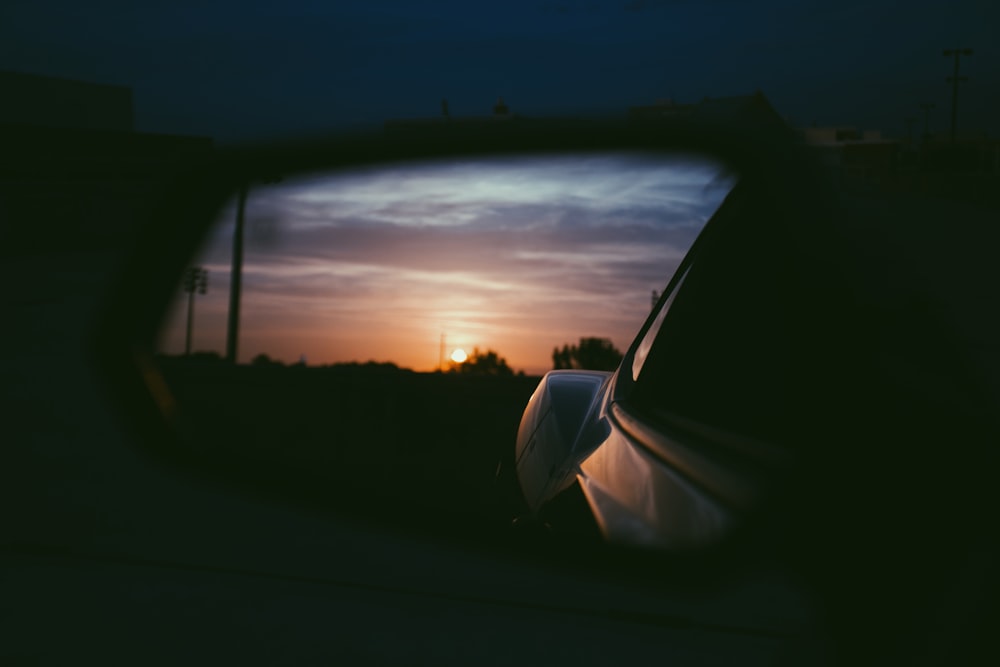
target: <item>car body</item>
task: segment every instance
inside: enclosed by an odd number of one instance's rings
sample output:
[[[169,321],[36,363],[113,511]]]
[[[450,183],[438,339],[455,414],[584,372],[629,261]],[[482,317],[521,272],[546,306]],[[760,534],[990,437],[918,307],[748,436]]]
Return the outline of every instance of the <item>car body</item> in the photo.
[[[650,546],[677,548],[703,547],[720,541],[732,527],[736,516],[747,511],[765,490],[767,483],[789,462],[787,452],[761,438],[741,435],[676,415],[655,426],[640,411],[637,415],[629,400],[637,385],[659,369],[644,370],[647,361],[662,344],[656,342],[695,262],[704,257],[727,220],[740,217],[741,201],[747,200],[738,187],[705,228],[702,238],[682,263],[615,372],[577,370],[552,371],[545,376],[529,402],[521,422],[513,459],[519,488],[529,513],[544,516],[547,504],[562,494],[581,493],[602,535],[611,541]],[[738,450],[744,458],[738,464],[710,455],[691,440],[705,439],[715,437],[720,446]]]
[[[558,532],[564,520],[573,532],[587,514],[606,541],[698,554],[722,544],[753,544],[758,553],[783,554],[804,577],[819,577],[830,616],[868,628],[853,638],[855,651],[905,627],[909,638],[940,632],[940,614],[955,614],[979,624],[997,589],[971,582],[996,553],[996,531],[989,527],[1000,430],[1000,360],[994,286],[1000,282],[989,248],[996,248],[997,233],[987,208],[967,203],[899,195],[865,199],[840,192],[792,215],[745,184],[738,185],[694,244],[614,373],[552,371],[544,378],[526,408],[513,455],[526,515]]]

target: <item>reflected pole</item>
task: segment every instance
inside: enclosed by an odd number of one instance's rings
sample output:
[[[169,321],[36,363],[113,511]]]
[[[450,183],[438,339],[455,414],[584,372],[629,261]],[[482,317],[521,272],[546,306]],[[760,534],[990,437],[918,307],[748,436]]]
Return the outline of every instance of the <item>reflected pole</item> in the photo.
[[[236,223],[233,239],[229,313],[227,331],[226,354],[226,361],[232,364],[236,364],[241,293],[241,282],[243,257],[245,209],[248,189],[248,185],[244,183],[240,188],[238,200]]]

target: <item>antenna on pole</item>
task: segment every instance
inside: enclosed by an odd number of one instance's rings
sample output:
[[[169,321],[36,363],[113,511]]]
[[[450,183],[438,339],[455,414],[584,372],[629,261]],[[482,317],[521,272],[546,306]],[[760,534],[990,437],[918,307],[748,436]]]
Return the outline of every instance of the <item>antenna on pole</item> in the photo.
[[[444,370],[444,365],[446,346],[446,334],[442,331],[440,339],[439,365],[439,369],[442,373]]]

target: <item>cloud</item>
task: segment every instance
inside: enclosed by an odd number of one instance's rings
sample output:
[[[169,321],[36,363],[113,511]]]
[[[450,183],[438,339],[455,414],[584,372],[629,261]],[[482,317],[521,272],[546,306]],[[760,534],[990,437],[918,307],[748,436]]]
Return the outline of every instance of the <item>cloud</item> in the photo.
[[[426,369],[436,360],[426,349],[444,326],[456,343],[499,349],[515,367],[543,370],[553,346],[587,335],[610,336],[619,347],[626,347],[648,311],[650,290],[663,288],[700,229],[721,200],[722,191],[710,186],[719,170],[702,162],[652,162],[637,155],[519,161],[399,168],[335,179],[323,178],[282,184],[253,192],[248,203],[248,240],[244,263],[243,331],[272,356],[307,354],[312,363],[373,358]],[[226,210],[223,226],[203,253],[213,272],[227,264],[234,211]],[[217,311],[205,323],[224,321]],[[376,347],[363,353],[366,340]]]

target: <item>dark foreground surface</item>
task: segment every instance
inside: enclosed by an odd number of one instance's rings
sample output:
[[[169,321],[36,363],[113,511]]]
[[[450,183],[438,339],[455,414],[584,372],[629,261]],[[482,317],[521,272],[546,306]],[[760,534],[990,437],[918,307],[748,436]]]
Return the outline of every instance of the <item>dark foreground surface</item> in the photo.
[[[544,542],[509,544],[462,538],[467,530],[490,521],[462,522],[422,509],[420,504],[444,501],[454,511],[481,512],[482,483],[492,476],[492,446],[511,446],[520,411],[535,381],[415,376],[394,380],[350,378],[288,369],[270,374],[237,367],[235,380],[227,372],[167,370],[189,410],[203,400],[207,426],[239,428],[240,437],[216,441],[198,436],[183,442],[216,449],[205,460],[239,474],[194,474],[157,462],[122,427],[101,389],[100,376],[72,331],[50,327],[73,310],[65,301],[36,301],[20,308],[31,316],[17,337],[22,355],[5,360],[9,434],[0,474],[3,514],[0,558],[0,665],[108,664],[359,664],[461,665],[657,663],[719,665],[815,664],[828,648],[813,607],[788,581],[767,571],[701,586],[688,584],[691,564],[674,566],[565,548],[546,555]],[[439,540],[419,530],[396,530],[385,519],[386,507],[394,517],[421,517],[454,538]],[[461,475],[431,477],[430,451],[468,454],[446,465]],[[422,475],[410,472],[361,442],[403,450]],[[254,474],[272,490],[273,499],[238,487]],[[369,484],[364,476],[392,469],[391,480]],[[363,401],[361,387],[396,401]],[[219,398],[227,385],[241,401]],[[367,510],[383,515],[377,522],[359,515]],[[231,424],[222,418],[230,409],[241,417]],[[331,465],[339,456],[360,467]],[[257,443],[256,459],[247,456],[248,443]],[[396,440],[412,430],[426,435]],[[60,274],[48,276],[49,290]]]
[[[497,448],[509,447],[534,380],[512,379],[507,385],[432,376],[383,379],[235,369],[242,377],[165,368],[189,417],[187,447],[227,478],[178,471],[148,455],[147,443],[125,429],[91,352],[96,315],[114,277],[115,253],[75,247],[45,254],[26,252],[0,264],[8,289],[0,359],[4,423],[0,446],[0,665],[69,664],[575,664],[807,665],[814,664],[990,664],[998,580],[994,522],[984,520],[966,540],[980,546],[952,553],[944,568],[926,554],[947,550],[951,524],[989,517],[994,504],[962,507],[962,514],[900,514],[923,530],[924,542],[892,561],[852,534],[828,543],[866,569],[833,557],[820,560],[826,592],[843,589],[835,615],[801,582],[762,568],[747,572],[699,567],[705,558],[648,560],[577,549],[536,558],[542,547],[488,548],[423,538],[351,518],[366,512],[415,517],[458,534],[473,526],[437,511],[480,513]],[[985,267],[995,267],[996,215],[918,200],[921,216],[899,216],[896,231],[871,246],[872,266],[894,277],[902,260],[921,261],[942,293],[964,284],[958,303],[969,316],[958,331],[985,378],[995,378],[995,280],[977,280]],[[986,482],[997,466],[974,466],[954,455],[961,441],[953,437],[918,466],[973,473]],[[346,518],[238,490],[239,480],[258,475],[274,496],[311,495]],[[957,505],[942,492],[967,487],[966,476],[940,476],[921,496]],[[846,482],[829,507],[838,508],[854,491]],[[794,546],[805,524],[789,525],[785,540]],[[901,241],[917,238],[920,250],[905,252]],[[893,202],[873,202],[891,213]]]
[[[207,458],[206,463],[234,481],[250,481],[283,497],[323,504],[324,509],[411,524],[452,522],[468,531],[510,520],[507,508],[499,505],[494,480],[498,460],[513,449],[521,415],[540,377],[486,376],[412,372],[389,367],[360,365],[325,367],[227,365],[221,362],[173,357],[158,360],[179,407],[180,447],[190,448]]]

